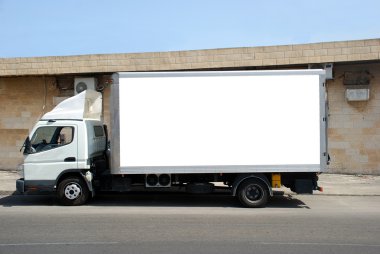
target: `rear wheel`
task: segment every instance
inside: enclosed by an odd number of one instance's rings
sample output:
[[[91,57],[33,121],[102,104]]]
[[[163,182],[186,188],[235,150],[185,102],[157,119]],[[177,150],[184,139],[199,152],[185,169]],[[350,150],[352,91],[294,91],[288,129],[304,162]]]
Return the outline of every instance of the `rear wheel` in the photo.
[[[58,193],[57,193],[59,201],[61,204],[71,206],[75,206],[85,204],[89,197],[89,191],[87,186],[83,179],[82,179],[78,177],[69,177],[60,182],[58,186]]]
[[[261,181],[257,179],[253,178],[244,181],[240,185],[237,192],[237,195],[241,204],[246,207],[253,208],[264,207],[266,204],[268,200],[269,194],[269,190],[267,185]]]

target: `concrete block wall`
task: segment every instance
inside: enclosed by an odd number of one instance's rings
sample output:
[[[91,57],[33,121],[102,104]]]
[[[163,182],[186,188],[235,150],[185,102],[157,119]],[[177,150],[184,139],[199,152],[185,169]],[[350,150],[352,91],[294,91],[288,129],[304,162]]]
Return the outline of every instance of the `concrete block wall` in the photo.
[[[335,79],[328,82],[329,118],[328,138],[329,152],[331,159],[330,171],[338,173],[380,174],[380,64],[358,64],[354,65],[335,66]],[[343,84],[343,74],[347,71],[368,71],[372,76],[370,83],[370,97],[369,101],[357,102],[348,102],[345,97],[345,92],[346,88]]]
[[[315,43],[311,44],[289,45],[261,47],[250,47],[218,49],[164,52],[125,54],[113,54],[53,57],[12,58],[8,59],[0,59],[0,76],[33,75],[44,75],[90,73],[109,73],[121,71],[147,71],[170,70],[186,70],[193,69],[259,67],[294,65],[318,63],[377,60],[380,60],[380,39],[367,40]]]
[[[20,150],[27,135],[38,119],[45,113],[51,110],[53,106],[53,99],[59,92],[55,84],[55,79],[47,77],[32,77],[0,78],[0,101],[1,105],[0,116],[0,169],[15,169],[20,162],[21,164],[23,156]]]
[[[366,64],[334,65],[335,79],[328,82],[329,117],[328,140],[331,159],[330,171],[335,173],[366,174],[375,174],[380,175],[380,63]],[[14,169],[22,160],[22,155],[19,151],[26,136],[37,120],[46,112],[52,109],[55,96],[59,96],[60,92],[56,85],[56,79],[52,77],[13,77],[11,78],[0,78],[0,99],[1,103],[0,120],[0,134],[2,138],[0,142],[0,169]],[[370,87],[370,100],[366,102],[347,102],[345,98],[345,88],[342,76],[345,71],[364,71],[370,72],[372,76]],[[104,119],[106,124],[110,125],[110,86],[103,91],[104,105]]]
[[[56,77],[89,75],[98,76],[119,71],[148,71],[171,70],[211,69],[226,68],[230,69],[261,68],[267,69],[276,68],[306,68],[309,64],[334,62],[335,79],[328,82],[328,96],[330,103],[330,113],[328,134],[329,144],[329,151],[332,161],[330,168],[331,172],[380,174],[380,130],[380,39],[366,40],[262,47],[219,49],[184,51],[126,54],[94,55],[55,57],[18,58],[0,59],[0,134],[2,138],[0,142],[0,169],[14,169],[21,160],[23,156],[18,152],[29,130],[42,115],[53,107],[54,98],[62,93],[56,86]],[[372,74],[370,98],[369,102],[347,102],[345,98],[345,89],[341,77],[345,71],[354,71],[357,70],[367,70]],[[104,90],[104,120],[108,125],[110,121],[109,112],[109,97],[110,91],[109,87]]]

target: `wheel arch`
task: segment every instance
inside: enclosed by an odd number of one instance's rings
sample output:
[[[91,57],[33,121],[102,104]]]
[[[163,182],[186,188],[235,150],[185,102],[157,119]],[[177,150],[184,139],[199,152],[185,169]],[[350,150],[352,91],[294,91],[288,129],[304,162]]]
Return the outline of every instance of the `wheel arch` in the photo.
[[[60,183],[65,179],[69,177],[80,177],[86,184],[88,189],[92,194],[93,192],[93,190],[92,183],[87,181],[86,177],[84,172],[88,170],[73,169],[69,169],[64,171],[59,174],[56,180],[56,189],[57,189]]]
[[[260,173],[253,173],[251,174],[241,174],[236,177],[232,186],[232,196],[236,196],[237,190],[239,187],[245,180],[255,178],[253,179],[257,179],[263,182],[268,188],[268,189],[270,196],[273,196],[273,191],[271,187],[270,183],[268,179],[264,174]]]

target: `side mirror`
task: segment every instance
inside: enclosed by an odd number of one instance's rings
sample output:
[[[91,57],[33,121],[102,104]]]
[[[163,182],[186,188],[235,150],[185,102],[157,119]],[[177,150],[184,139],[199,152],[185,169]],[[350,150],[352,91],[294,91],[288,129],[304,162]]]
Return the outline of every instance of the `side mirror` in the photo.
[[[25,154],[29,154],[32,153],[32,149],[31,142],[29,136],[28,136],[25,141],[24,144],[24,146],[25,148],[23,153]]]

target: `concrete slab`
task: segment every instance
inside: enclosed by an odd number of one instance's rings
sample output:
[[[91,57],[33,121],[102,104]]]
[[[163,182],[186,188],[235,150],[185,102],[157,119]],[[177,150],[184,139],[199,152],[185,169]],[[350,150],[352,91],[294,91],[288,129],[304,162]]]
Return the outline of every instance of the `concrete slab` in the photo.
[[[0,170],[0,195],[8,194],[7,195],[14,193],[16,190],[16,180],[20,178],[20,176],[17,171]]]
[[[322,195],[320,194],[329,195],[380,195],[380,176],[368,175],[353,175],[331,174],[321,174],[319,180],[319,186],[323,187],[323,192],[314,192],[319,195]]]

